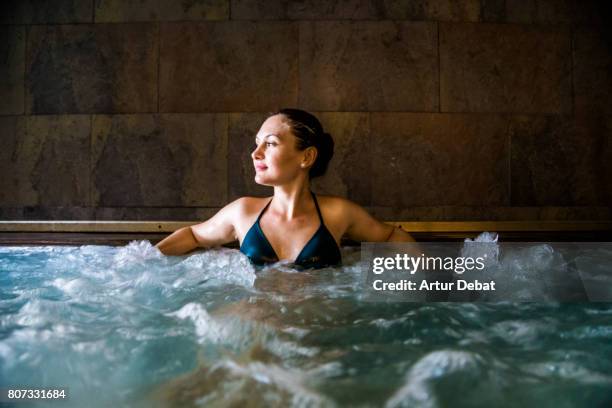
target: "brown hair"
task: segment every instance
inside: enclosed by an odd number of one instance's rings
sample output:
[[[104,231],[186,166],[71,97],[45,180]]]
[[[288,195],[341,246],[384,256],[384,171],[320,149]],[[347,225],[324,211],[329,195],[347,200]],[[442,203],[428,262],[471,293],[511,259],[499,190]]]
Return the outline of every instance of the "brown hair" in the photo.
[[[296,146],[298,150],[303,150],[311,146],[317,148],[317,157],[309,172],[310,179],[324,175],[327,169],[329,162],[333,156],[334,150],[334,142],[330,134],[324,131],[320,122],[315,116],[303,110],[288,108],[283,108],[269,116],[280,115],[285,116],[288,124],[297,140]]]

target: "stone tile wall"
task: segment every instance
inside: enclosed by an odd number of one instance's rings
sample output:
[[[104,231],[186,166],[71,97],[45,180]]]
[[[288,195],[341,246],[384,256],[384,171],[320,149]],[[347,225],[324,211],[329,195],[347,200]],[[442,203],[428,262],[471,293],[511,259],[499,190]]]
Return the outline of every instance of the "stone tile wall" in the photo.
[[[254,184],[250,155],[254,136],[268,112],[284,107],[299,107],[315,112],[335,139],[336,151],[327,175],[313,184],[318,193],[339,195],[354,200],[385,220],[612,220],[612,42],[608,2],[573,0],[96,0],[4,0],[0,6],[0,219],[202,220],[211,216],[223,205],[242,195],[269,195],[271,189]]]

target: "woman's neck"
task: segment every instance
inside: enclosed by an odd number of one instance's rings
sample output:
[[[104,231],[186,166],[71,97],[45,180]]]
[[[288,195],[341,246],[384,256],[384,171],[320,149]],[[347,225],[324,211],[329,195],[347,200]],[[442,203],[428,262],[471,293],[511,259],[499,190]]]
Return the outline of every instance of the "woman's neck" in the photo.
[[[309,182],[307,182],[299,186],[274,186],[274,196],[270,206],[273,212],[284,220],[289,221],[308,213],[313,210],[314,202],[311,194]]]

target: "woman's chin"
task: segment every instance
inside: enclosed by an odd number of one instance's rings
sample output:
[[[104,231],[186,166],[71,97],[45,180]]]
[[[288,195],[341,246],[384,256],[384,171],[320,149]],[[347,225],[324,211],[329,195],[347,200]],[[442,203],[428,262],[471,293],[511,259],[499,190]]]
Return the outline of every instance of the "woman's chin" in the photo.
[[[255,183],[260,185],[267,186],[271,186],[271,184],[264,178],[257,174],[256,174],[254,179]]]

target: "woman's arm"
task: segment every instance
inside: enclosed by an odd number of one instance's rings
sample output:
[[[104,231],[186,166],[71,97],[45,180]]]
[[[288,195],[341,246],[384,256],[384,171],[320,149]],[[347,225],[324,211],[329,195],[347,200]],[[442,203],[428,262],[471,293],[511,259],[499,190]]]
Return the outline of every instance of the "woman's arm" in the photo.
[[[414,238],[399,227],[395,227],[391,225],[380,222],[373,217],[360,206],[348,200],[344,200],[344,211],[348,216],[348,225],[346,233],[350,239],[360,242],[415,242]]]
[[[181,255],[191,251],[197,247],[197,242],[193,234],[192,227],[190,226],[178,229],[155,245],[164,255]]]
[[[211,218],[203,223],[181,228],[159,242],[156,246],[164,255],[181,255],[191,251],[198,247],[212,247],[221,245],[235,241],[237,238],[234,226],[234,222],[240,215],[240,211],[242,207],[244,199],[242,198],[227,205]]]

